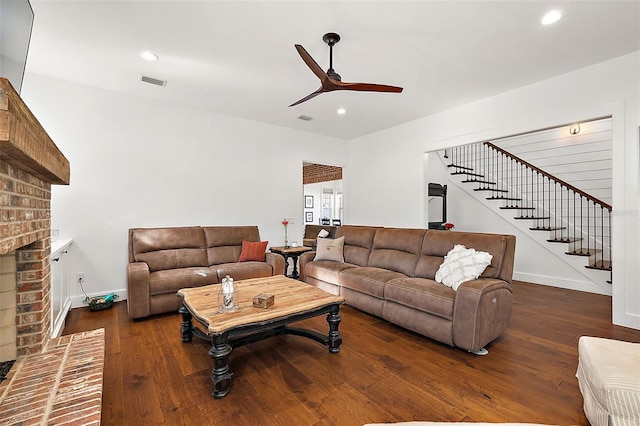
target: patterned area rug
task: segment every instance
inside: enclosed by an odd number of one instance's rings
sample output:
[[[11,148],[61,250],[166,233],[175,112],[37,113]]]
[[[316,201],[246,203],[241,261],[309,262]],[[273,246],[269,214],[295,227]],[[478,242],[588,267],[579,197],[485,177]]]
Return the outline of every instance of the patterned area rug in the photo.
[[[15,362],[15,360],[11,360],[13,361],[8,361],[0,362],[0,383],[2,383],[5,379],[10,370]]]

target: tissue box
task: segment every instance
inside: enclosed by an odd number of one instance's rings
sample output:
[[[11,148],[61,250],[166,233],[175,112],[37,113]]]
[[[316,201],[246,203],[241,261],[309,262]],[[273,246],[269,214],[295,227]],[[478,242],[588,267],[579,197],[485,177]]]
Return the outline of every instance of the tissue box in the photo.
[[[272,294],[268,294],[263,293],[256,295],[253,299],[253,306],[266,309],[273,305],[274,303],[275,296]]]

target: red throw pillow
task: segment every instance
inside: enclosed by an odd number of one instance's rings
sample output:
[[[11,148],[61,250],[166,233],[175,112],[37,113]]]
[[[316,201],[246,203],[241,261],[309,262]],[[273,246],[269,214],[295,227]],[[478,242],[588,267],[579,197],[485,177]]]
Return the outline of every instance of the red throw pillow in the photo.
[[[253,261],[260,261],[264,262],[266,259],[266,248],[268,244],[268,241],[257,242],[243,241],[241,253],[238,262]]]

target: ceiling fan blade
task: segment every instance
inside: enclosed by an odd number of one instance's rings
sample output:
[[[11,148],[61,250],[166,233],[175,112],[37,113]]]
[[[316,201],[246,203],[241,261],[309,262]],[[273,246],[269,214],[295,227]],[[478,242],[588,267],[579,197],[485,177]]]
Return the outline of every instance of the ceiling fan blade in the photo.
[[[334,82],[338,86],[337,90],[367,91],[376,92],[386,92],[399,93],[403,91],[402,87],[378,84],[368,83],[361,83],[339,82]]]
[[[328,78],[327,74],[325,72],[310,55],[304,48],[304,47],[298,44],[294,44],[296,49],[303,60],[316,76],[324,83]]]
[[[313,98],[319,95],[319,94],[323,93],[322,87],[316,91],[297,101],[290,105],[288,106],[291,107],[297,105]]]
[[[333,33],[327,33],[322,39],[330,46],[330,64],[329,69],[326,73],[304,48],[302,45],[296,44],[294,46],[305,63],[311,70],[321,81],[321,87],[312,93],[292,104],[288,106],[291,107],[297,105],[313,98],[322,93],[338,90],[364,91],[375,92],[386,92],[399,93],[403,91],[403,87],[369,83],[365,83],[341,82],[341,77],[333,70],[332,59],[332,48],[340,39],[340,35]]]

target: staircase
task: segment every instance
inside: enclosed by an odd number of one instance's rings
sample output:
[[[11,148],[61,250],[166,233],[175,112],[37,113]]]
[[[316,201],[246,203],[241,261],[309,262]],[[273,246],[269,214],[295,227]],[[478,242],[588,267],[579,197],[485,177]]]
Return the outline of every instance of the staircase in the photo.
[[[611,206],[604,202],[495,145],[489,142],[484,142],[447,149],[444,153],[444,159],[451,175],[456,176],[461,184],[471,187],[474,192],[483,194],[488,203],[495,203],[497,209],[513,212],[513,221],[527,221],[529,232],[548,232],[547,244],[566,244],[565,254],[569,256],[580,256],[585,258],[584,268],[608,272],[606,282],[611,285]]]

